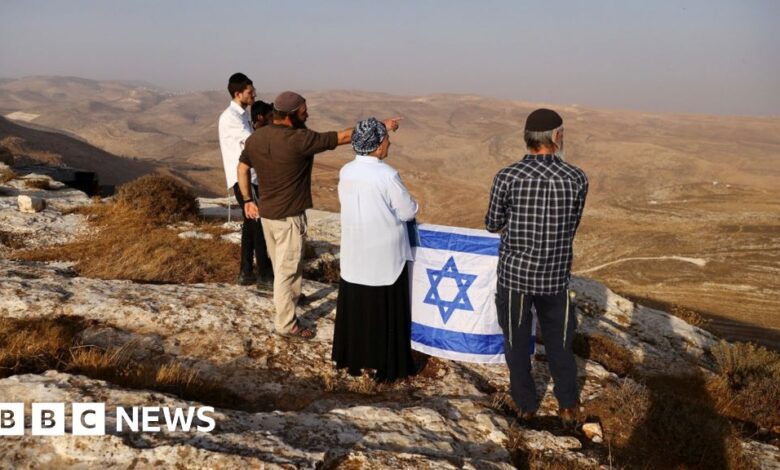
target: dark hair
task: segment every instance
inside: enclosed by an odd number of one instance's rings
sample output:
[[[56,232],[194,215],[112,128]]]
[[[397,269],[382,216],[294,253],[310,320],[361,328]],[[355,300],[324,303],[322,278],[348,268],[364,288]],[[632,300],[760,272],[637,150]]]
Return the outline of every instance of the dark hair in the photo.
[[[251,116],[252,123],[256,122],[258,116],[262,116],[266,118],[266,120],[270,120],[269,117],[270,114],[273,110],[272,104],[269,104],[263,101],[255,101],[251,108],[250,112]]]
[[[230,76],[228,84],[228,92],[230,93],[231,99],[235,97],[235,93],[239,93],[244,91],[248,86],[253,85],[253,83],[245,74],[241,73],[236,73]]]

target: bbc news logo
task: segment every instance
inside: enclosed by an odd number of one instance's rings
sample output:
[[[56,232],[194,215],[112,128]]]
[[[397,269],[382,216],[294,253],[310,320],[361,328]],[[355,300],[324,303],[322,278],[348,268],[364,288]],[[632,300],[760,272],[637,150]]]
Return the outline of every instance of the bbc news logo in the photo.
[[[175,408],[154,406],[117,407],[114,416],[117,433],[128,432],[160,432],[164,430],[175,431],[209,433],[215,428],[216,422],[210,414],[215,412],[213,407],[199,407]],[[106,434],[106,412],[104,403],[71,403],[70,433],[79,436],[97,436]],[[66,434],[66,422],[65,403],[31,403],[31,434],[39,436],[57,436]],[[0,403],[0,436],[21,436],[25,434],[25,403]]]

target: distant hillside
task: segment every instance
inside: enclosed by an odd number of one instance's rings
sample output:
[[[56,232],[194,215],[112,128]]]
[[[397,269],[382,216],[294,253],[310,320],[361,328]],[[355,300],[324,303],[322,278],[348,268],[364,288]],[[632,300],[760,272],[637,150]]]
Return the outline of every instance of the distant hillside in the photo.
[[[591,184],[584,218],[576,244],[575,271],[586,273],[625,295],[690,308],[713,320],[720,333],[730,338],[760,340],[780,350],[780,303],[776,273],[780,272],[780,242],[777,216],[780,212],[780,118],[664,114],[551,105],[563,115],[566,131],[566,160],[586,170]],[[542,104],[463,95],[396,96],[368,91],[304,91],[310,110],[309,128],[321,131],[346,128],[365,117],[403,116],[400,132],[393,134],[389,163],[397,168],[421,207],[419,219],[426,222],[482,228],[491,180],[498,170],[523,156],[522,125],[528,113]],[[75,135],[94,146],[114,154],[140,158],[185,177],[201,195],[225,195],[225,182],[217,135],[217,118],[230,100],[225,90],[174,94],[148,86],[65,77],[34,77],[0,83],[0,114]],[[313,184],[315,208],[338,211],[336,186],[340,167],[354,157],[349,146],[316,157]],[[274,93],[263,89],[262,77],[254,77],[262,99],[272,100]]]
[[[487,187],[498,169],[521,157],[524,150],[521,131],[525,116],[540,104],[463,95],[395,96],[382,93],[337,91],[304,91],[310,105],[310,128],[317,130],[341,129],[369,116],[404,116],[401,131],[393,136],[392,164],[399,168],[423,201],[423,218],[460,225],[479,226],[487,199]],[[764,189],[775,188],[780,169],[775,157],[780,151],[780,120],[771,118],[676,115],[555,106],[565,117],[568,159],[586,170],[592,179],[591,201],[628,195],[640,196],[677,184],[693,184],[718,180]],[[230,100],[225,90],[173,94],[152,87],[68,77],[34,77],[0,83],[0,114],[23,113],[21,117],[31,123],[67,131],[108,152],[162,162],[188,176],[202,193],[223,194],[224,178],[218,146],[217,119]],[[334,210],[336,201],[332,190],[338,168],[351,158],[351,150],[345,147],[317,159],[322,165],[317,179],[319,204]],[[256,80],[262,98],[272,100],[274,92],[263,93],[262,80]],[[457,195],[448,189],[458,187]]]
[[[96,172],[102,184],[117,185],[131,180],[143,175],[160,171],[159,165],[152,162],[120,157],[84,142],[62,134],[28,128],[14,123],[0,116],[0,144],[10,150],[21,163],[41,163],[56,166],[66,166]]]

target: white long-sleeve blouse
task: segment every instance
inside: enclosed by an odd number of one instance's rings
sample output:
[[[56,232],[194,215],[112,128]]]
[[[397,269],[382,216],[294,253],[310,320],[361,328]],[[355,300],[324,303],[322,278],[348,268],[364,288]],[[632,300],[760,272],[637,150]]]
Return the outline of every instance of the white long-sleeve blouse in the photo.
[[[341,277],[350,283],[372,286],[391,285],[396,281],[407,261],[413,259],[405,222],[414,219],[419,206],[403,184],[397,170],[375,157],[358,155],[341,169],[338,191],[341,208]]]

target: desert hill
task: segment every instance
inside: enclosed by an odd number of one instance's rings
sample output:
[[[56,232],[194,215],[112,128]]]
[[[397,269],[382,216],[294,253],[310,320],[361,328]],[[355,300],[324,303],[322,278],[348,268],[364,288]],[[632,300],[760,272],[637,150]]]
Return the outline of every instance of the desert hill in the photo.
[[[780,212],[780,192],[776,183],[780,174],[780,118],[663,114],[549,105],[563,113],[566,129],[566,159],[588,172],[591,188],[577,247],[574,271],[586,273],[624,294],[656,302],[670,308],[676,305],[704,314],[718,331],[734,339],[753,339],[780,349],[780,299],[777,216]],[[462,95],[396,96],[380,93],[335,90],[305,92],[310,108],[309,126],[316,130],[342,129],[367,116],[404,116],[401,131],[393,135],[389,163],[398,168],[413,194],[421,201],[421,221],[481,228],[492,178],[497,170],[523,156],[522,129],[526,114],[541,104]],[[188,179],[202,195],[224,195],[224,178],[217,141],[216,118],[229,101],[225,90],[176,94],[151,87],[121,82],[102,82],[66,77],[34,77],[0,83],[0,113],[10,118],[69,132],[106,151],[164,165]],[[338,211],[336,188],[339,168],[353,156],[345,147],[318,157],[314,175],[315,207]],[[259,95],[269,101],[274,92]]]
[[[134,179],[146,174],[162,171],[162,167],[154,162],[120,157],[73,137],[61,133],[36,129],[18,125],[0,116],[0,144],[14,155],[19,165],[41,164],[55,167],[64,166],[96,172],[102,184],[117,185]]]

